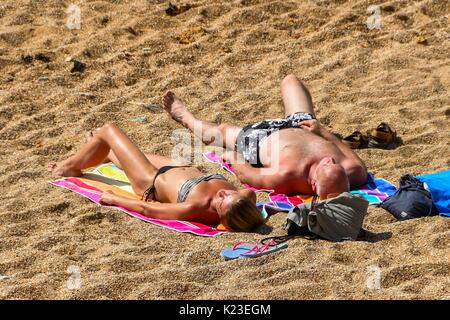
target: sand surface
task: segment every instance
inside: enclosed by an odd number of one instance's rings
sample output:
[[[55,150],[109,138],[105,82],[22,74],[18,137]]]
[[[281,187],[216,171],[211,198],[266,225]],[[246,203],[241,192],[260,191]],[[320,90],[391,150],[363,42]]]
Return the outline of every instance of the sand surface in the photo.
[[[357,151],[375,175],[397,183],[401,175],[428,173],[450,168],[449,41],[449,3],[443,0],[397,1],[251,1],[191,0],[192,9],[174,17],[165,15],[166,1],[72,1],[81,8],[81,30],[69,30],[66,25],[68,1],[21,1],[1,0],[0,9],[0,298],[115,299],[347,299],[448,299],[450,283],[450,219],[431,217],[398,223],[384,210],[371,207],[364,226],[371,232],[370,241],[337,243],[299,239],[291,241],[287,250],[268,256],[250,260],[224,261],[219,255],[220,249],[241,240],[259,240],[265,236],[257,234],[229,234],[210,239],[177,233],[144,223],[115,210],[100,208],[71,192],[47,185],[46,162],[61,159],[75,151],[84,138],[84,133],[109,121],[115,121],[146,151],[169,155],[175,142],[171,140],[172,131],[181,127],[164,114],[147,112],[140,103],[159,102],[164,91],[170,88],[181,96],[193,112],[206,120],[243,125],[254,121],[283,115],[279,85],[284,76],[294,72],[310,89],[320,119],[332,132],[346,135],[357,129],[365,131],[385,120],[396,129],[404,144],[395,150],[366,149]],[[367,29],[368,8],[372,3],[380,6],[381,28]],[[381,288],[372,289],[366,285],[374,267],[381,271]],[[280,235],[284,214],[270,218],[271,235]],[[71,57],[87,64],[83,73],[72,72]],[[74,271],[79,268],[82,287],[73,290]],[[148,124],[129,120],[141,115],[147,116]],[[204,170],[217,171],[214,166],[202,163]]]

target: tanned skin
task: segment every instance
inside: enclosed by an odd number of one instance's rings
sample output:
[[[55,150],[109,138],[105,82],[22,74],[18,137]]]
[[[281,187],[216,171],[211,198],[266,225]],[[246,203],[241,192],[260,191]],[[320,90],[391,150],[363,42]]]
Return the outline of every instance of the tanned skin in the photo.
[[[194,187],[188,195],[186,201],[182,203],[177,203],[177,195],[182,184],[190,179],[204,174],[194,167],[184,167],[182,168],[175,168],[159,175],[155,182],[156,188],[155,200],[161,203],[143,201],[124,197],[110,192],[104,192],[101,196],[101,202],[105,204],[122,206],[151,218],[193,221],[215,226],[220,223],[224,224],[223,217],[228,205],[239,195],[249,198],[253,202],[257,201],[254,193],[248,190],[238,190],[227,181],[215,179],[208,181],[203,181]],[[98,130],[95,134],[91,133],[87,135],[87,142],[72,156],[60,162],[53,162],[48,165],[48,170],[57,176],[82,176],[82,170],[106,162],[111,161],[124,170],[131,183],[132,188],[137,195],[143,195],[147,188],[153,184],[155,175],[160,167],[168,165],[186,165],[158,155],[145,154],[130,140],[122,130],[112,123],[108,123]]]

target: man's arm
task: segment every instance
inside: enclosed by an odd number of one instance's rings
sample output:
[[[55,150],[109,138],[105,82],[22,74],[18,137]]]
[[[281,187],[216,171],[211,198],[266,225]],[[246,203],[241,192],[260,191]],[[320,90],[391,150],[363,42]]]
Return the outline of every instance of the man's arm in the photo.
[[[103,192],[101,198],[101,204],[120,206],[139,213],[147,217],[151,218],[167,220],[189,220],[189,219],[193,212],[192,204],[184,203],[153,203],[140,200],[132,199],[117,195],[111,192]]]
[[[267,168],[255,168],[248,164],[240,155],[233,151],[229,151],[224,153],[222,157],[224,161],[228,163],[232,166],[233,170],[237,177],[241,182],[252,186],[257,188],[264,189],[274,189],[279,182],[281,175],[277,172],[271,172],[271,169]]]
[[[334,135],[322,126],[321,127],[320,132],[320,136],[329,141],[334,143],[345,156],[347,158],[359,164],[364,167],[366,167],[365,166],[361,158],[355,153],[350,148]]]

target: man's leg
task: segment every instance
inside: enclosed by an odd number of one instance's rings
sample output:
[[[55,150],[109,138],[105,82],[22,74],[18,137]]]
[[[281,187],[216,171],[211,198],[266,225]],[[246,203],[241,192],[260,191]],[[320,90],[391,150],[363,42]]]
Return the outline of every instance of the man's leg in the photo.
[[[314,110],[312,99],[310,94],[308,90],[299,79],[295,76],[291,74],[287,76],[282,80],[281,87],[281,92],[285,110],[285,115],[286,117],[294,113],[299,112],[311,113],[311,114],[315,115]]]
[[[207,145],[211,145],[224,147],[230,150],[235,150],[235,143],[239,133],[242,128],[240,127],[227,124],[215,124],[197,119],[192,113],[188,111],[184,103],[172,92],[169,91],[163,95],[163,104],[165,109],[172,117],[175,120],[190,130]]]

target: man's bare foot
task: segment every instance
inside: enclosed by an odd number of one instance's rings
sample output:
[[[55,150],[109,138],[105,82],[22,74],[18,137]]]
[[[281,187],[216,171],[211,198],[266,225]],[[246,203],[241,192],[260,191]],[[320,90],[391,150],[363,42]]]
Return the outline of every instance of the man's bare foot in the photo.
[[[170,114],[172,118],[183,125],[184,125],[184,123],[183,118],[187,115],[189,115],[189,112],[184,104],[173,92],[169,91],[167,91],[163,96],[163,106],[166,111]]]
[[[77,177],[82,175],[82,174],[81,170],[75,169],[70,165],[68,160],[67,160],[56,163],[56,162],[49,163],[47,167],[48,171],[52,173],[52,174],[56,176],[73,177]]]

